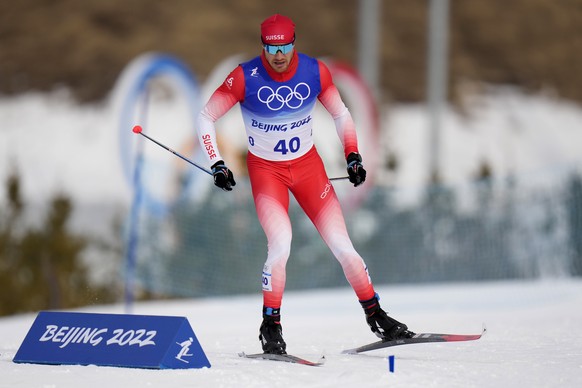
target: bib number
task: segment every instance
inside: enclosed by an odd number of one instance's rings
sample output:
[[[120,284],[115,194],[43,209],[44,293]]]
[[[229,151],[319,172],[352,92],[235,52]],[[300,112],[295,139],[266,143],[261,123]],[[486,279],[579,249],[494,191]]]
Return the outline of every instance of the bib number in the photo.
[[[284,139],[280,140],[275,146],[273,150],[273,151],[281,153],[282,155],[286,155],[289,152],[294,153],[298,151],[300,147],[300,138],[298,137],[294,137],[288,140],[288,142]]]

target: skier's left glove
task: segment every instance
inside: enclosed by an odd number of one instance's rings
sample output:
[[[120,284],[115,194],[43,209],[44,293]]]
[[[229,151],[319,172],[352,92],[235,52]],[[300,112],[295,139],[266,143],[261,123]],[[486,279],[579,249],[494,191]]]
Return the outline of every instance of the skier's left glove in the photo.
[[[363,168],[361,155],[353,152],[348,155],[346,159],[347,163],[347,170],[349,177],[350,182],[354,184],[354,188],[358,186],[364,182],[366,178],[366,170]]]
[[[214,184],[218,187],[226,191],[232,191],[232,186],[237,185],[233,177],[233,173],[231,171],[224,163],[224,161],[220,160],[211,166],[212,173],[214,180]]]

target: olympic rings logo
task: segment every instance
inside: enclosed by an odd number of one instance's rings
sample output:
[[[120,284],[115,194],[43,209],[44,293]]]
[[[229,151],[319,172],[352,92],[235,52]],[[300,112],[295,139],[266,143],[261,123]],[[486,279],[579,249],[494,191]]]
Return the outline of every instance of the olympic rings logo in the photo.
[[[277,111],[286,106],[291,109],[296,109],[300,108],[305,100],[309,98],[311,90],[308,84],[301,82],[296,85],[293,89],[289,86],[285,85],[279,87],[274,91],[270,86],[264,86],[259,89],[257,95],[259,101],[267,105],[268,108],[273,111]]]

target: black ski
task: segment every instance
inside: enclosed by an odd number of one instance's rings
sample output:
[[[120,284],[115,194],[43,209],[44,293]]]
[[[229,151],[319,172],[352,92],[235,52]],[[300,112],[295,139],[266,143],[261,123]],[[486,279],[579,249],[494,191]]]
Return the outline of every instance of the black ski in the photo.
[[[311,361],[295,356],[287,354],[270,354],[266,353],[248,354],[242,352],[238,354],[241,357],[255,359],[263,359],[267,360],[287,362],[311,366],[322,366],[325,362],[325,357],[322,356],[320,360],[316,362]]]
[[[441,342],[468,341],[479,340],[486,331],[485,326],[480,334],[472,334],[468,335],[460,334],[450,334],[428,333],[416,333],[413,337],[400,339],[389,341],[379,341],[375,342],[351,349],[344,350],[341,354],[355,354],[369,351],[379,349],[401,345],[420,343]]]

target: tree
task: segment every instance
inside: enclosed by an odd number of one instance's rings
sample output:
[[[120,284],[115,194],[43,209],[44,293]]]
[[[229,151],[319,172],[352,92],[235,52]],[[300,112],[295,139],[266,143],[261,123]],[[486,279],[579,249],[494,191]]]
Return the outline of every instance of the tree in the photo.
[[[83,253],[89,242],[87,238],[70,232],[67,225],[73,210],[73,204],[65,194],[59,194],[50,200],[47,213],[40,227],[36,229],[25,225],[23,217],[27,208],[21,197],[20,179],[15,173],[7,179],[7,211],[0,213],[0,281],[2,288],[0,295],[0,315],[45,309],[58,309],[82,306],[97,298],[102,302],[113,300],[113,292],[103,287],[91,285],[87,275],[88,270],[83,263]]]

